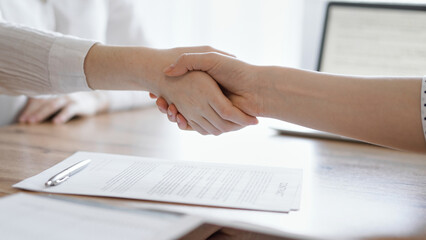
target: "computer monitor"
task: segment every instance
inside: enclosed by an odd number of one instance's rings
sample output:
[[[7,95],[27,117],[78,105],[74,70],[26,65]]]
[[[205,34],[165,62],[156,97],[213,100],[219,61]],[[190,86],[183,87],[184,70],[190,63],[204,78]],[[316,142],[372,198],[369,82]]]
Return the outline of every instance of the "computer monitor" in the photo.
[[[387,4],[350,3],[336,2],[329,2],[324,26],[318,71],[342,74],[365,75],[412,76],[426,76],[426,5]]]

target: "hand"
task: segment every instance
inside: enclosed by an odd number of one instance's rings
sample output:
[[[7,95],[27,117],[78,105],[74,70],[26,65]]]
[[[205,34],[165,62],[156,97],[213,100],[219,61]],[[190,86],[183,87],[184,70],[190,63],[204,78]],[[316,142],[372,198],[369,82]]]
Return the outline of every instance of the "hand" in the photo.
[[[68,122],[72,118],[78,116],[91,116],[107,110],[107,101],[105,96],[100,92],[79,92],[75,93],[51,98],[29,98],[25,107],[19,117],[19,123],[29,123],[31,124],[40,123],[52,117],[52,122],[59,124]]]
[[[167,115],[169,121],[173,122],[177,122],[178,125],[181,130],[193,130],[191,126],[189,125],[188,125],[187,121],[183,115],[178,112],[176,107],[173,103],[169,105],[166,100],[162,97],[158,97],[154,94],[149,92],[149,96],[153,99],[157,99],[156,102],[157,108],[158,106],[159,111]]]
[[[92,89],[99,90],[136,90],[153,92],[158,94],[161,91],[160,86],[165,77],[162,70],[173,62],[181,55],[185,53],[217,52],[223,54],[233,56],[208,46],[187,47],[183,47],[168,49],[155,49],[144,47],[133,47],[111,46],[99,44],[95,44],[89,51],[84,62],[84,70],[88,86]]]
[[[239,108],[244,112],[253,116],[262,116],[264,109],[263,104],[267,89],[271,89],[267,80],[260,82],[258,79],[258,75],[256,67],[245,63],[234,58],[229,57],[216,53],[195,53],[193,54],[184,54],[180,56],[176,62],[163,71],[169,76],[179,76],[184,74],[189,71],[200,70],[206,72],[218,82],[224,89],[228,97],[231,101],[233,105]],[[180,129],[189,129],[186,121],[184,115],[178,113],[177,108],[172,104],[168,105],[164,99],[160,98],[157,101],[157,105],[162,112],[168,112],[168,116],[171,121],[178,122]]]
[[[95,45],[90,50],[86,57],[84,67],[88,85],[93,89],[137,90],[146,90],[163,97],[170,102],[174,102],[179,110],[183,113],[187,114],[188,121],[193,124],[193,128],[204,134],[209,133],[217,135],[224,131],[231,131],[252,124],[257,123],[257,119],[242,112],[233,106],[230,102],[222,93],[217,91],[218,85],[207,74],[201,75],[182,76],[181,79],[194,79],[195,82],[199,81],[201,83],[193,83],[189,81],[177,81],[164,75],[163,69],[178,58],[182,54],[188,52],[208,52],[217,50],[207,47],[178,48],[161,50],[141,47],[115,47],[111,46]],[[210,86],[216,94],[214,95],[207,95],[207,79],[210,79]],[[196,80],[194,76],[198,76],[202,81]],[[200,95],[201,92],[206,93],[205,97]],[[182,93],[188,93],[187,97]]]
[[[237,130],[249,124],[257,124],[257,119],[247,115],[234,106],[223,94],[217,83],[208,75],[202,72],[192,72],[181,77],[179,80],[173,79],[168,79],[167,86],[162,88],[163,93],[170,101],[175,103],[179,107],[175,109],[186,116],[186,120],[193,129],[204,135],[209,134],[218,135],[222,133]]]
[[[172,108],[177,114],[179,106],[180,112],[188,112],[192,116],[186,115],[190,123],[185,118],[183,120],[187,126],[186,129],[193,129],[204,135],[209,134],[218,135],[222,133],[237,130],[248,125],[257,124],[257,119],[244,113],[239,109],[233,106],[231,102],[224,96],[217,84],[207,75],[199,75],[200,79],[208,77],[210,81],[211,87],[204,86],[200,83],[192,83],[189,81],[180,80],[179,87],[176,80],[168,77],[164,83],[158,88],[161,96],[166,96],[167,100],[174,103]],[[186,53],[203,52],[215,52],[231,57],[235,56],[222,52],[210,47],[193,47],[189,48],[177,48],[163,51],[169,52],[165,55],[174,56],[174,60],[169,60],[168,65],[184,52]],[[167,106],[168,104],[165,98],[161,98],[158,100]],[[176,98],[182,100],[180,104],[171,98]],[[197,93],[192,90],[187,88],[192,85],[191,89],[197,89]],[[151,97],[156,97],[152,93]],[[193,80],[200,81],[198,78]],[[205,97],[209,98],[204,101]],[[192,105],[192,109],[188,108]],[[185,108],[187,110],[181,110]]]

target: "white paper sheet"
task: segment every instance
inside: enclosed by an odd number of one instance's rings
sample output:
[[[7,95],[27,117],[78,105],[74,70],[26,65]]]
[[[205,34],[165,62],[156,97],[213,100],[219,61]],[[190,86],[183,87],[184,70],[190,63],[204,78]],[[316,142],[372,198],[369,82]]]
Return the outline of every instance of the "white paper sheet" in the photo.
[[[0,239],[28,240],[26,239],[60,239],[64,240],[87,239],[97,240],[122,239],[130,240],[135,239],[176,239],[191,231],[202,223],[201,219],[185,215],[170,214],[146,210],[142,211],[125,209],[118,209],[114,207],[109,207],[104,205],[98,206],[53,199],[45,197],[26,194],[16,194],[0,199]]]
[[[199,162],[173,161],[139,157],[97,153],[79,152],[49,169],[37,175],[14,185],[14,187],[28,190],[57,193],[103,196],[129,198],[212,206],[282,212],[287,212],[298,206],[299,187],[301,187],[302,171],[298,169],[289,169],[285,168]],[[52,176],[66,168],[80,161],[88,158],[92,160],[88,167],[60,185],[52,187],[44,187],[45,182]]]

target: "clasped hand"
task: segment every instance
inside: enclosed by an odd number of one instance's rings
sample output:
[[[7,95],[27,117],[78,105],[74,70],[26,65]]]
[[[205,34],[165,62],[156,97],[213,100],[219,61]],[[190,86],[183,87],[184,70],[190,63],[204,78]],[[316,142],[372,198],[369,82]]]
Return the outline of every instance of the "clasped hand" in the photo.
[[[197,110],[213,108],[219,115],[208,118],[220,123],[222,119],[229,123],[229,127],[211,126],[207,123],[203,125],[198,124],[192,120],[188,120],[193,116],[185,114],[191,106],[168,102],[163,97],[159,97],[156,102],[160,111],[167,114],[170,121],[177,122],[180,129],[185,130],[195,130],[204,135],[209,134],[218,135],[225,132],[236,130],[251,124],[257,124],[257,119],[253,116],[262,116],[263,102],[261,91],[266,88],[265,84],[259,84],[255,67],[238,60],[230,56],[227,56],[220,53],[211,52],[207,53],[187,53],[180,56],[175,63],[166,68],[164,72],[167,76],[175,78],[170,80],[170,84],[176,84],[180,80],[175,77],[196,74],[199,71],[205,72],[219,84],[221,88],[215,84],[210,84],[201,89],[188,89],[187,95],[191,91],[200,91],[200,96],[209,99],[216,99],[215,105],[205,106],[197,105]],[[252,117],[251,121],[246,123],[235,118],[240,116],[239,110]],[[193,79],[189,79],[189,81],[199,81],[204,75],[194,75]],[[235,126],[232,122],[238,122],[239,126]],[[227,98],[222,99],[220,96],[224,94]],[[151,94],[151,97],[156,98],[155,94]]]

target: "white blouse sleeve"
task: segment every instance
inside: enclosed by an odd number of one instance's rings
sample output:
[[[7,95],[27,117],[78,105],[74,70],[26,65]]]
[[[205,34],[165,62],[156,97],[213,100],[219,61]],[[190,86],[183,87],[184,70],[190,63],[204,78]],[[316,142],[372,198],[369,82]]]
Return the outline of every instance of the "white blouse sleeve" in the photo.
[[[421,113],[422,121],[423,131],[426,141],[426,76],[424,76],[422,80],[421,97]]]
[[[0,22],[0,93],[11,95],[23,94],[27,95],[50,94],[67,93],[77,91],[86,91],[91,90],[87,84],[84,72],[84,60],[89,50],[96,42],[63,35],[51,32],[46,32],[15,24]]]

